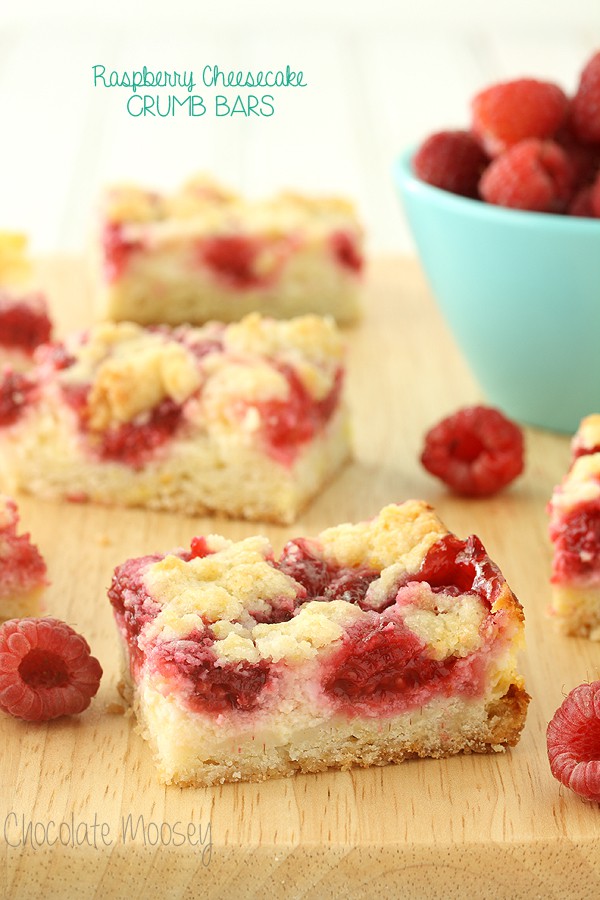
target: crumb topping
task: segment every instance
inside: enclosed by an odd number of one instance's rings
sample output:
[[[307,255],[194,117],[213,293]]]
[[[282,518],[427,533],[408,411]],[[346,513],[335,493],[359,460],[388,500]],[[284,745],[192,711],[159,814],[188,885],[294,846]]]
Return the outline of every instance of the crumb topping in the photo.
[[[178,219],[189,219],[204,214],[209,207],[218,210],[222,208],[229,211],[231,207],[240,202],[240,198],[230,190],[224,187],[207,174],[200,173],[187,181],[178,191],[171,195],[164,195],[162,199],[162,209],[164,217],[172,217]]]
[[[595,453],[578,457],[560,486],[555,489],[551,503],[552,508],[556,511],[565,512],[577,506],[588,503],[600,497],[600,453]]]
[[[348,625],[366,615],[360,608],[344,601],[311,601],[303,606],[295,617],[286,622],[280,623],[258,624],[252,630],[252,636],[263,658],[270,658],[275,662],[284,659],[293,663],[302,662],[315,657],[320,649],[332,643],[342,637]]]
[[[112,425],[131,421],[141,413],[154,408],[164,399],[169,398],[180,404],[189,398],[198,388],[201,380],[196,360],[181,344],[165,341],[154,335],[146,335],[131,347],[128,355],[106,359],[98,368],[88,400],[89,424],[92,429],[103,430]]]
[[[411,592],[411,603],[402,602],[402,617],[406,625],[429,646],[433,658],[437,660],[445,659],[451,655],[464,657],[479,649],[483,642],[480,630],[487,613],[479,597],[472,594],[466,594],[455,597],[449,597],[441,593],[434,593],[425,583],[413,583],[408,588]]]
[[[263,426],[261,415],[252,404],[267,401],[287,402],[290,392],[289,371],[298,377],[314,401],[318,402],[330,395],[339,377],[342,348],[341,338],[334,323],[311,315],[282,323],[252,313],[240,322],[224,328],[213,323],[197,328],[183,326],[171,332],[167,329],[151,330],[132,323],[102,323],[67,343],[67,352],[74,356],[74,362],[57,374],[60,384],[67,387],[90,386],[87,398],[87,427],[97,432],[129,422],[168,399],[181,406],[203,388],[203,414],[213,427],[236,432],[255,432]],[[220,346],[220,352],[198,353],[203,344]]]
[[[267,199],[245,199],[219,184],[209,176],[201,174],[190,180],[174,193],[158,193],[130,185],[115,186],[108,190],[103,203],[104,215],[108,222],[144,226],[153,223],[158,227],[153,236],[171,236],[180,226],[183,233],[253,233],[277,240],[292,232],[306,239],[309,233],[342,228],[361,236],[361,231],[353,204],[346,199],[334,196],[306,196],[287,190]]]
[[[111,222],[128,222],[141,223],[153,221],[162,214],[162,202],[159,194],[142,189],[134,185],[124,184],[111,187],[106,193],[103,203],[104,216]]]
[[[582,420],[572,442],[572,447],[574,452],[589,451],[600,445],[600,414],[591,414]]]
[[[294,368],[307,389],[315,399],[320,400],[330,391],[337,371],[343,359],[344,347],[341,335],[332,319],[309,315],[285,321],[274,322],[255,313],[247,316],[240,322],[232,324],[226,331],[225,346],[234,354],[253,356],[257,355],[276,359]]]
[[[150,564],[143,577],[144,589],[160,607],[160,613],[145,626],[143,642],[172,640],[209,629],[217,659],[225,663],[287,660],[290,665],[313,659],[323,650],[339,642],[353,625],[362,622],[369,628],[398,621],[428,647],[428,655],[434,660],[465,657],[483,647],[483,624],[490,612],[477,592],[449,593],[432,588],[426,581],[407,581],[407,574],[416,573],[431,546],[448,532],[427,504],[410,500],[401,506],[389,505],[371,522],[328,529],[310,543],[311,555],[301,558],[282,557],[285,562],[276,563],[269,540],[258,535],[235,543],[213,535],[204,539],[207,555],[193,558],[172,554]],[[321,578],[318,566],[328,566],[333,558],[348,567],[348,577],[370,565],[379,575],[365,587],[364,603],[340,587],[338,593],[328,594],[327,583],[310,588],[307,579]],[[341,577],[336,570],[330,576],[333,585]],[[276,611],[288,610],[281,621]]]
[[[0,230],[0,284],[5,285],[20,284],[31,276],[31,266],[28,256],[28,243],[26,235],[14,232]]]
[[[416,572],[430,547],[448,532],[431,507],[422,501],[411,500],[399,505],[392,504],[385,507],[375,519],[355,524],[344,524],[325,530],[319,537],[326,557],[342,565],[354,567],[362,564],[380,571],[390,566],[396,566],[388,577],[392,579],[401,572]],[[378,590],[374,583],[370,589],[372,597]]]
[[[171,554],[149,568],[144,579],[147,590],[164,605],[162,611],[154,621],[152,630],[159,634],[164,626],[177,630],[182,615],[191,613],[202,617],[205,622],[216,623],[222,620],[248,620],[249,615],[269,614],[271,607],[268,598],[285,598],[293,600],[298,592],[298,583],[271,565],[272,553],[269,541],[263,537],[253,537],[228,546],[216,553],[187,562]]]

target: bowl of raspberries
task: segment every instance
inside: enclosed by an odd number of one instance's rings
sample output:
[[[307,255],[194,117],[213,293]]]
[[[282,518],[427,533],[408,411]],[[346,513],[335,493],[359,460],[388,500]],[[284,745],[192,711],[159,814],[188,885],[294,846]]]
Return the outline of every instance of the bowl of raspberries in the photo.
[[[469,127],[438,132],[400,156],[395,169],[396,181],[426,276],[444,316],[489,401],[522,422],[565,432],[573,432],[581,418],[598,405],[600,394],[600,361],[597,354],[600,331],[600,55],[599,51],[585,64],[576,90],[570,97],[558,84],[533,78],[520,78],[487,87],[472,99]]]

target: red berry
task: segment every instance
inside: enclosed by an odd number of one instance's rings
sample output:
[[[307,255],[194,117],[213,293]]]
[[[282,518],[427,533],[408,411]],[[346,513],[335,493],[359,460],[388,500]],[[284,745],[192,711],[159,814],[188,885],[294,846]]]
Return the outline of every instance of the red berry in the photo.
[[[592,209],[592,214],[596,217],[600,217],[600,172],[591,187],[590,192],[590,201]]]
[[[572,122],[574,130],[579,139],[584,142],[600,142],[600,52],[597,52],[586,65],[582,73],[578,89],[576,94],[572,101]]]
[[[547,728],[547,748],[551,771],[555,778],[579,795],[589,800],[600,801],[600,680],[592,683],[579,685],[570,692],[554,715]]]
[[[553,142],[530,139],[517,144],[493,161],[483,174],[480,184],[480,192],[483,199],[492,204],[518,209],[542,212],[558,212],[563,210],[570,197],[572,186],[572,169],[564,150]]]
[[[87,708],[99,687],[102,671],[99,661],[92,656],[87,641],[64,622],[51,617],[14,619],[9,620],[0,627],[0,709],[16,717],[30,721],[44,721],[67,715],[78,714]]]
[[[523,435],[521,429],[496,409],[480,406],[462,409],[441,421],[427,433],[421,459],[423,466],[432,474],[439,478],[459,494],[470,496],[490,496],[510,483],[523,471],[524,461]]]
[[[481,175],[489,161],[487,156],[476,139],[470,133],[463,131],[444,131],[430,136],[421,146],[413,158],[413,168],[416,175],[422,180],[439,188],[458,194],[474,198],[478,197],[478,185]]]
[[[563,91],[554,84],[531,79],[520,79],[494,85],[477,94],[472,102],[472,127],[475,134],[482,140],[484,148],[491,156],[496,156],[512,146],[527,138],[545,139],[553,136],[563,123],[568,114],[569,102]]]
[[[570,215],[600,218],[600,172],[593,183],[586,186],[576,193],[569,206],[568,211]]]
[[[595,215],[592,205],[592,191],[590,185],[581,189],[575,194],[568,207],[567,214],[578,217],[594,217]]]
[[[600,146],[596,145],[581,143],[574,132],[572,121],[570,120],[553,139],[564,149],[572,168],[573,180],[573,188],[577,189],[591,184],[600,168]]]

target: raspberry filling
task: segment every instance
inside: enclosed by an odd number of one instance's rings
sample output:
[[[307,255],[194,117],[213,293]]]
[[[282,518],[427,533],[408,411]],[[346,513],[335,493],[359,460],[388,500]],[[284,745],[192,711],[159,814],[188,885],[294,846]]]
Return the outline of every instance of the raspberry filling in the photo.
[[[318,550],[310,541],[300,538],[287,543],[278,562],[275,564],[277,568],[298,582],[304,590],[299,599],[303,602],[314,600],[342,600],[362,606],[369,584],[379,577],[379,572],[366,567],[350,568],[334,565],[326,561],[319,555]]]
[[[143,663],[145,657],[137,642],[144,627],[157,616],[161,608],[159,604],[153,600],[143,586],[141,577],[147,566],[162,559],[158,554],[129,560],[115,570],[108,594],[118,626],[130,649],[130,663],[132,675],[136,676]]]
[[[332,234],[330,239],[330,243],[333,253],[341,267],[346,269],[358,275],[362,270],[364,265],[364,259],[358,248],[356,241],[351,235],[343,231],[339,231]]]
[[[581,456],[590,455],[600,452],[600,444],[588,445],[581,443],[574,439],[572,446],[572,463]]]
[[[389,715],[425,703],[435,694],[450,695],[477,696],[481,688],[484,661],[476,654],[462,658],[452,656],[438,661],[428,657],[426,645],[401,622],[385,621],[378,617],[378,621],[360,623],[348,630],[342,641],[342,646],[326,664],[322,685],[323,691],[335,704],[339,712],[349,715]]]
[[[48,344],[36,354],[36,360],[42,364],[47,364],[56,371],[60,371],[68,368],[76,362],[76,358],[69,352],[64,344],[60,342]]]
[[[107,222],[104,227],[102,239],[104,254],[104,272],[108,283],[114,283],[124,276],[131,258],[135,252],[142,248],[143,244],[138,240],[126,240],[123,227],[120,223]]]
[[[21,301],[4,303],[0,295],[0,346],[17,349],[31,356],[37,346],[50,340],[52,325],[45,308],[45,305],[39,295],[35,295],[30,298],[25,298]]]
[[[279,368],[288,381],[288,396],[284,399],[276,398],[253,404],[253,408],[257,409],[262,424],[261,433],[267,452],[274,460],[283,465],[291,466],[302,447],[324,428],[338,406],[343,382],[343,373],[341,369],[337,371],[332,388],[326,396],[319,400],[315,399],[306,388],[296,372],[291,367],[283,365]],[[240,412],[245,412],[249,406],[245,404],[240,404]]]
[[[214,275],[228,287],[241,291],[265,287],[272,283],[277,273],[277,268],[261,271],[258,258],[266,249],[270,249],[263,238],[247,235],[224,235],[204,239],[200,242],[198,250],[202,263],[210,269]]]
[[[600,505],[597,501],[573,510],[558,523],[551,524],[550,537],[555,546],[551,581],[556,584],[578,583],[582,585],[593,582],[600,577]]]
[[[152,457],[158,448],[162,446],[172,438],[182,422],[183,413],[181,405],[170,399],[165,399],[152,410],[146,421],[124,423],[109,429],[102,434],[97,450],[101,459],[122,462],[134,468],[140,468]]]
[[[16,593],[30,591],[45,584],[46,565],[41,554],[36,546],[31,543],[29,534],[16,536],[16,523],[12,527],[0,533],[0,565],[2,572],[0,583],[0,597],[8,597]]]
[[[88,401],[90,384],[67,384],[62,385],[63,398],[77,415],[81,432],[85,435],[91,450],[101,460],[121,462],[135,469],[140,468],[153,458],[158,450],[176,435],[184,420],[183,405],[167,397],[150,410],[141,413],[131,421],[112,426],[100,432],[91,431],[88,424]],[[209,338],[184,345],[199,361],[210,354],[223,351],[223,342],[217,338]],[[76,359],[59,343],[47,357],[50,364],[57,370],[70,367]],[[160,326],[154,330],[160,332]]]
[[[452,597],[474,592],[489,606],[505,582],[476,537],[462,541],[450,534],[432,546],[417,573],[407,574],[391,597],[375,612],[366,601],[367,588],[381,573],[366,567],[351,568],[326,562],[319,554],[318,544],[305,539],[290,541],[274,566],[298,582],[300,590],[295,600],[271,600],[271,614],[254,616],[256,622],[276,623],[288,621],[310,600],[345,600],[367,611],[368,618],[350,626],[331,655],[322,663],[320,681],[324,696],[344,715],[389,715],[419,705],[435,695],[477,696],[482,689],[486,652],[501,628],[501,612],[494,624],[488,616],[482,627],[484,649],[464,657],[452,656],[438,661],[427,655],[427,644],[399,618],[397,604],[403,589],[415,582],[426,582],[434,592]],[[214,650],[214,641],[208,629],[191,632],[183,639],[153,643],[145,648],[157,671],[182,693],[184,703],[192,710],[219,714],[229,710],[252,711],[264,705],[264,692],[274,688],[283,666],[265,659],[256,663],[221,661]],[[148,557],[129,561],[116,570],[109,594],[118,622],[132,650],[132,670],[137,675],[145,656],[139,645],[139,637],[145,625],[161,611],[142,586],[145,568],[162,557]],[[205,538],[195,538],[190,552],[179,554],[185,560],[211,554]]]
[[[25,408],[35,397],[36,385],[33,380],[22,374],[6,369],[3,374],[0,381],[0,427],[10,426],[17,422]]]
[[[87,423],[87,400],[89,392],[89,385],[63,385],[63,395],[65,399],[78,416],[80,429],[88,439],[90,448],[100,460],[120,462],[136,469],[140,468],[152,458],[160,447],[164,445],[175,435],[183,420],[183,410],[181,405],[167,397],[148,413],[130,422],[118,424],[100,432],[91,432]]]
[[[186,639],[161,643],[152,656],[158,672],[172,683],[177,684],[178,691],[183,691],[184,702],[192,711],[218,713],[234,710],[248,712],[258,708],[264,689],[273,684],[275,676],[272,664],[264,659],[255,664],[244,661],[219,666],[213,647],[213,639],[203,632],[192,632]]]
[[[464,541],[451,534],[440,539],[430,548],[417,573],[408,575],[403,579],[402,584],[413,582],[425,582],[430,585],[433,592],[442,592],[450,596],[456,596],[471,592],[475,593],[490,607],[497,598],[505,583],[501,572],[488,556],[483,545],[477,536],[471,535]]]

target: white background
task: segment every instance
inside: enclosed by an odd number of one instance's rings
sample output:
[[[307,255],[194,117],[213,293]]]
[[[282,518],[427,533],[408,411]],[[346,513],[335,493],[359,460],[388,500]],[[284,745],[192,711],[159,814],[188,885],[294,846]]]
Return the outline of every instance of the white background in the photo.
[[[431,0],[366,0],[362,3],[307,1],[295,4],[265,0],[242,4],[165,0],[160,4],[107,0],[101,4],[80,0],[0,2],[0,226],[27,229],[37,252],[83,251],[93,227],[95,205],[102,186],[113,180],[136,180],[150,185],[172,187],[197,170],[209,170],[239,190],[258,196],[282,187],[347,193],[356,200],[369,231],[371,252],[408,252],[412,246],[394,192],[391,169],[399,150],[441,127],[468,127],[470,96],[493,81],[528,75],[557,81],[568,91],[574,90],[582,64],[600,45],[600,0],[578,0],[551,4],[544,0],[505,0],[501,3]],[[217,64],[223,69],[263,69],[289,66],[304,70],[308,88],[275,90],[276,114],[270,118],[217,118],[211,114],[215,91],[198,86],[195,92],[206,96],[211,113],[196,119],[181,113],[169,119],[133,119],[126,112],[127,90],[93,88],[92,66],[128,71],[142,67],[200,71],[205,64]]]

